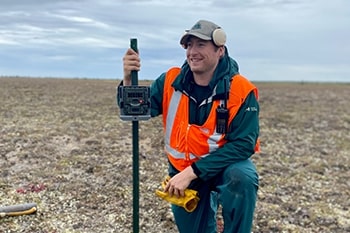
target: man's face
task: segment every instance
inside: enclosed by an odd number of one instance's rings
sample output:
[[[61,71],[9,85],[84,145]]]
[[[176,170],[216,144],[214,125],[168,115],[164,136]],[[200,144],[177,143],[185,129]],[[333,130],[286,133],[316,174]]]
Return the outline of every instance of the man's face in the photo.
[[[213,73],[217,65],[220,58],[224,52],[224,47],[217,47],[210,41],[203,40],[193,36],[191,36],[187,44],[186,43],[187,48],[186,52],[187,60],[192,72],[195,74],[203,74],[209,72]]]

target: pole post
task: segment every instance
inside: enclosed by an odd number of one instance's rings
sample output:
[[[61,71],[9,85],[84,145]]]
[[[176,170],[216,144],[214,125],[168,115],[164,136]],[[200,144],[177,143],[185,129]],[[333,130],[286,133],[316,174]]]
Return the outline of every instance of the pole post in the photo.
[[[139,124],[138,120],[133,120],[132,123],[132,134],[133,156],[133,233],[139,233],[139,133],[138,128],[139,130]],[[138,86],[138,75],[137,71],[132,71],[131,74],[131,81],[132,86]],[[135,38],[131,38],[130,41],[130,47],[136,52],[138,52],[137,45],[137,39]]]

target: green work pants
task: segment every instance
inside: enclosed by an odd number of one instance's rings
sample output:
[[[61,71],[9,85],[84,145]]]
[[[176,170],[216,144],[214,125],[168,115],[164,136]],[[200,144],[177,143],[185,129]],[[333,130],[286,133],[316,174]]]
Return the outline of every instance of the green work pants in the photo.
[[[172,209],[175,219],[176,224],[180,233],[216,233],[216,214],[218,207],[221,203],[224,222],[224,233],[251,233],[253,219],[257,196],[258,184],[258,175],[255,167],[251,160],[246,160],[231,165],[218,175],[212,179],[206,182],[197,179],[191,183],[190,188],[197,190],[199,194],[200,200],[196,210],[190,213],[183,208],[172,204]]]

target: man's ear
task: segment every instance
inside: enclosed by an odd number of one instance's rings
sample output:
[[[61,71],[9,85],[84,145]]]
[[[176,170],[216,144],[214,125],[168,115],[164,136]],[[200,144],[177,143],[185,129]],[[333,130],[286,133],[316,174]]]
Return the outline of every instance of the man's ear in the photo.
[[[224,57],[225,53],[225,48],[226,50],[225,46],[220,46],[219,48],[219,52],[220,58]]]

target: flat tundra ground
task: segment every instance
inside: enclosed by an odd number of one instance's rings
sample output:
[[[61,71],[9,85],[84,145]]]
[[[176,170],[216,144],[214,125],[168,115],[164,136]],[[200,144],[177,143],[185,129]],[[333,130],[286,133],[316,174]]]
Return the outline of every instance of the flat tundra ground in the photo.
[[[132,129],[131,122],[120,121],[115,99],[115,92],[118,81],[106,80],[35,78],[0,78],[0,207],[30,202],[38,203],[37,214],[12,217],[0,217],[0,232],[73,233],[104,233],[108,232],[129,233],[133,230],[132,185]],[[260,116],[262,153],[252,156],[260,175],[260,188],[253,229],[253,233],[281,232],[320,233],[350,233],[350,84],[286,83],[256,83],[260,92]],[[156,197],[154,193],[167,172],[167,163],[163,151],[163,144],[161,118],[157,118],[139,122],[140,184],[139,230],[146,233],[177,233],[168,203]]]

